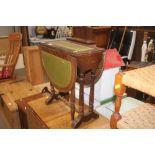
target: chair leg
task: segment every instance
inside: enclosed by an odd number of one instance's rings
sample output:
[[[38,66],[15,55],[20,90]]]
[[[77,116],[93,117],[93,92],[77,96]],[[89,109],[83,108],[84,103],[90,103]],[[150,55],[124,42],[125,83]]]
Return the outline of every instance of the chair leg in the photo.
[[[117,127],[117,123],[121,118],[121,116],[119,112],[120,110],[122,97],[125,92],[126,88],[122,83],[122,81],[123,73],[119,72],[121,73],[116,74],[115,80],[115,84],[114,91],[116,95],[115,106],[115,110],[111,117],[110,123],[110,127],[114,129],[118,128]]]
[[[121,98],[123,97],[119,96],[116,95],[115,108],[115,110],[111,117],[110,122],[110,126],[112,129],[116,129],[117,127],[117,123],[121,118],[121,116],[119,112],[121,105]]]

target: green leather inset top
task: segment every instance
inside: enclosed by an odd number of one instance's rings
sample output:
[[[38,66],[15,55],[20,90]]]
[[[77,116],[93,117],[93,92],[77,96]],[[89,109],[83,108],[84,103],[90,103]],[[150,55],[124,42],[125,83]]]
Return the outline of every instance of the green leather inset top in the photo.
[[[68,42],[70,41],[62,40],[56,40],[48,42],[48,45],[59,46],[60,47],[67,48],[67,49],[79,52],[88,51],[86,50],[90,50],[94,49],[87,46],[84,46],[79,44]]]
[[[67,87],[70,82],[71,78],[72,70],[71,63],[68,61],[59,57],[53,55],[48,53],[49,52],[43,51],[41,51],[43,63],[45,69],[51,82],[55,85],[55,87],[63,88]]]

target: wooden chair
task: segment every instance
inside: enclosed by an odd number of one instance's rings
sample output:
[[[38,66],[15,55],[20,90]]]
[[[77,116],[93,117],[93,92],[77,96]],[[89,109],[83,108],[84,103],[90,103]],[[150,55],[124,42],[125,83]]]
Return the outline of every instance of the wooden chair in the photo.
[[[121,116],[120,112],[121,102],[122,97],[126,89],[126,87],[129,87],[138,90],[147,94],[153,97],[155,97],[155,65],[150,65],[152,66],[149,66],[121,73],[116,74],[114,91],[116,95],[115,106],[115,110],[112,116],[111,117],[110,124],[111,128],[155,128],[155,106],[148,103],[145,103],[135,108],[128,111]]]
[[[44,88],[42,92],[45,93],[51,94],[50,97],[48,97],[46,104],[52,103],[54,104],[53,100],[62,98],[61,96],[68,93],[70,91],[71,91],[70,100],[71,113],[71,117],[72,121],[74,121],[75,109],[75,83],[77,75],[77,66],[76,59],[68,55],[58,56],[54,55],[54,52],[49,49],[48,51],[47,49],[45,50],[41,49],[41,55],[44,68],[47,75],[51,84],[51,90],[47,90],[49,89],[46,87]],[[55,88],[60,92],[58,93],[56,93]]]
[[[6,78],[13,78],[13,76],[15,68],[18,58],[21,46],[21,43],[22,37],[21,33],[20,33],[14,32],[16,33],[11,33],[8,38],[9,40],[9,49],[6,53],[6,55],[4,59],[4,63],[2,64],[0,64],[0,68],[2,68],[1,74],[6,74],[7,71],[7,75],[2,75],[0,79],[1,80],[5,79]]]

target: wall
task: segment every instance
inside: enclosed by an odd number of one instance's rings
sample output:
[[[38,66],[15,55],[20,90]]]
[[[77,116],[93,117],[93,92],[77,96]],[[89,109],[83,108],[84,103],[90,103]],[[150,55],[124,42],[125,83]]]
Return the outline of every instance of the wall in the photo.
[[[8,36],[9,33],[16,31],[20,31],[20,27],[16,26],[0,26],[0,37],[3,36]]]
[[[14,27],[12,26],[0,26],[0,36],[8,36],[8,34],[14,31]]]

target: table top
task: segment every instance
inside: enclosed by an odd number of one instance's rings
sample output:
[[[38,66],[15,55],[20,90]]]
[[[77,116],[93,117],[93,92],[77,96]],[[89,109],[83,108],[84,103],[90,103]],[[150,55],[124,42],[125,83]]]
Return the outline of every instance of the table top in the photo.
[[[47,52],[56,55],[61,58],[70,57],[70,56],[75,58],[76,60],[77,58],[77,66],[80,71],[81,72],[85,73],[89,71],[95,70],[98,68],[99,64],[103,58],[104,53],[105,49],[96,47],[97,46],[92,45],[88,45],[75,42],[67,40],[53,40],[53,41],[41,43],[40,44],[39,46],[42,52]]]
[[[68,40],[53,40],[51,41],[43,42],[39,45],[44,46],[45,46],[49,48],[55,49],[59,49],[60,51],[72,53],[73,55],[77,55],[87,53],[94,53],[103,52],[104,50],[104,49],[96,47],[97,46],[92,46],[79,43],[70,41]]]
[[[54,40],[56,41],[51,41],[47,43],[49,44],[47,45],[60,47],[75,51],[80,52],[87,51],[88,50],[92,50],[92,48],[87,46],[82,45],[75,43],[70,42],[66,40]]]

